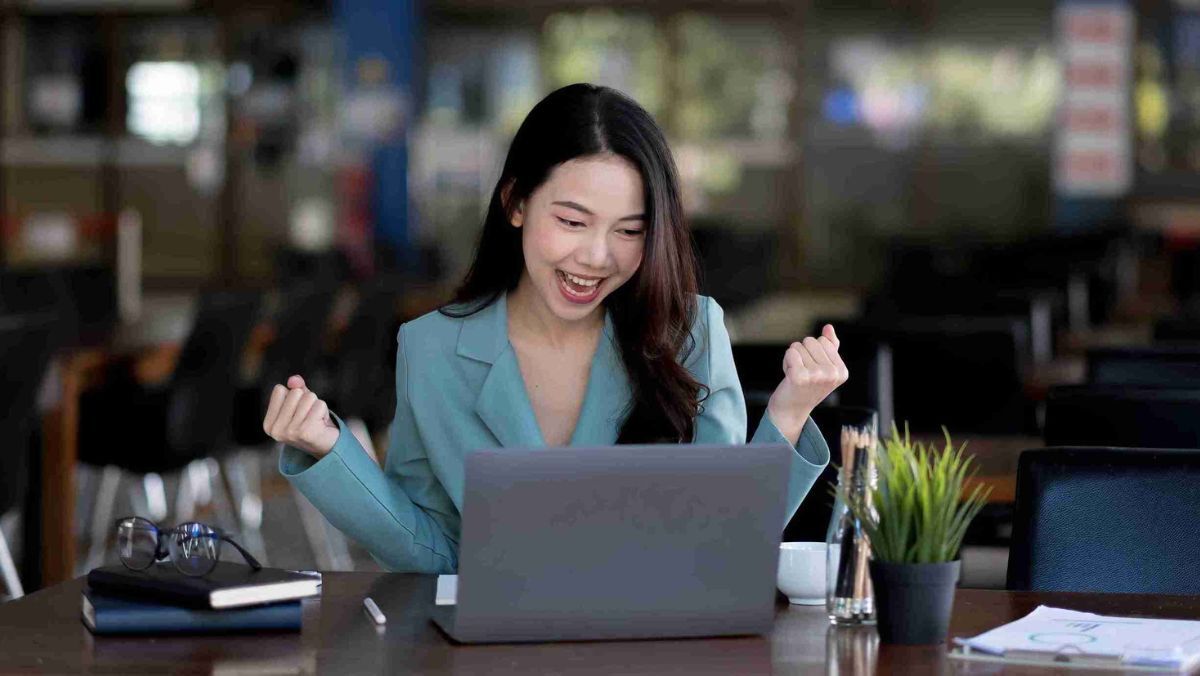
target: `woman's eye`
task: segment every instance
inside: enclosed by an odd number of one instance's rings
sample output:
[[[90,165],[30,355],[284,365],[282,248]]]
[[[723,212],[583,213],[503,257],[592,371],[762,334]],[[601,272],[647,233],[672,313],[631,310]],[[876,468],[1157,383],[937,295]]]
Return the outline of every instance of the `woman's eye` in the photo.
[[[567,219],[561,217],[557,217],[560,222],[569,227],[582,227],[585,225],[583,222]]]
[[[644,234],[644,230],[638,229],[626,229],[621,231],[621,233],[627,236],[633,237],[640,236]]]

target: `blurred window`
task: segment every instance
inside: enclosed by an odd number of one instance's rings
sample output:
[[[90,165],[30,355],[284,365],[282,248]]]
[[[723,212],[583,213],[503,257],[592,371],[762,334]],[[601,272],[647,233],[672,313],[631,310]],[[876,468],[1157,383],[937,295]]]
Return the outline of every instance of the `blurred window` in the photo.
[[[687,13],[677,17],[674,27],[677,32],[679,51],[677,59],[679,97],[674,101],[676,126],[675,133],[681,139],[748,138],[777,140],[784,137],[787,131],[789,105],[794,95],[793,74],[795,53],[784,44],[783,36],[777,26],[762,20],[736,20],[703,14]]]
[[[195,64],[180,62],[141,62],[133,65],[128,71],[126,83],[129,99],[127,125],[130,133],[155,143],[189,144],[196,139],[200,130],[200,70]]]
[[[551,14],[542,29],[542,54],[548,91],[573,83],[586,82],[613,87],[630,95],[654,116],[663,112],[666,54],[665,38],[652,17],[631,13],[620,13],[605,9],[589,9],[582,11]]]
[[[1053,51],[1047,44],[1028,51],[1008,44],[976,46],[941,42],[913,45],[897,45],[873,36],[837,38],[829,46],[829,81],[819,109],[824,121],[839,126],[860,126],[868,129],[881,141],[890,146],[907,146],[916,130],[927,129],[943,139],[1036,139],[1049,131],[1059,91],[1058,69]]]

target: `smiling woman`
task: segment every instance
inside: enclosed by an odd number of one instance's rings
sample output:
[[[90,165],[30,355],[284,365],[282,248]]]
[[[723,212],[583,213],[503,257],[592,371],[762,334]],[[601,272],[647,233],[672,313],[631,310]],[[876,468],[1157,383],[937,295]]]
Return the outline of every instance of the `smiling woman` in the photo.
[[[614,90],[582,84],[560,88],[534,107],[515,136],[489,208],[475,261],[450,307],[442,311],[449,316],[465,316],[494,301],[500,294],[510,292],[511,323],[535,326],[558,343],[572,334],[598,333],[608,310],[631,389],[630,406],[619,436],[620,442],[683,441],[693,438],[695,418],[705,394],[701,383],[680,362],[691,350],[689,343],[696,314],[697,267],[681,204],[676,167],[662,132],[641,106]],[[584,287],[595,280],[594,291]]]
[[[489,205],[478,249],[467,277],[448,305],[400,327],[396,372],[397,406],[385,468],[377,467],[299,375],[275,389],[263,424],[268,434],[285,444],[279,469],[337,526],[367,547],[389,569],[446,573],[456,570],[466,454],[482,448],[667,443],[743,444],[747,437],[745,404],[720,306],[697,293],[696,262],[681,206],[676,169],[663,135],[650,116],[632,100],[611,89],[579,83],[554,92],[533,108],[516,134]],[[751,441],[788,445],[795,449],[788,487],[790,516],[829,459],[828,449],[808,414],[848,376],[831,326],[822,335],[793,344],[781,357],[781,380]]]

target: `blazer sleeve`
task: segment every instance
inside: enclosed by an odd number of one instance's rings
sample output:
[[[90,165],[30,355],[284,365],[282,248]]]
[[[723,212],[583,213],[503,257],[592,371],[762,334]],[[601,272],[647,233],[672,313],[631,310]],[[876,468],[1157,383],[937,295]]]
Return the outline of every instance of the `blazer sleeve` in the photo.
[[[428,573],[454,573],[457,563],[457,541],[448,535],[447,521],[457,517],[452,502],[431,471],[425,448],[416,427],[408,389],[408,363],[404,348],[404,327],[400,327],[396,372],[397,408],[390,430],[386,468],[381,468],[366,452],[340,419],[334,416],[340,429],[339,437],[330,453],[318,460],[297,449],[285,445],[280,456],[279,471],[313,503],[332,524],[366,548],[381,565],[392,571]]]
[[[705,297],[700,301],[696,347],[690,360],[693,372],[708,389],[708,397],[701,403],[702,409],[696,421],[695,443],[740,444],[746,439],[747,419],[745,400],[733,359],[732,349],[722,310],[715,300]],[[820,431],[811,418],[805,423],[799,439],[794,446],[778,429],[765,413],[749,443],[785,444],[794,450],[788,491],[787,518],[791,518],[830,459],[829,449]]]

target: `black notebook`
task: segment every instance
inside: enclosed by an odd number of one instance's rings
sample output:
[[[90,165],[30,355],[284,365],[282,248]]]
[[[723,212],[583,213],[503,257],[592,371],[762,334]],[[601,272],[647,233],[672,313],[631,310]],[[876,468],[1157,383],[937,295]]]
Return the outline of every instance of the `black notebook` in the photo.
[[[320,578],[290,571],[267,568],[256,571],[243,563],[219,562],[213,572],[203,577],[192,577],[182,574],[169,562],[160,562],[143,571],[133,571],[121,565],[109,566],[94,569],[88,573],[87,580],[90,588],[100,593],[196,608],[232,608],[299,599],[318,595],[320,591]]]

